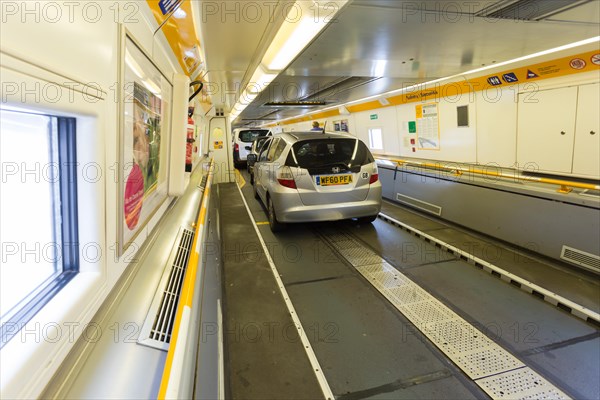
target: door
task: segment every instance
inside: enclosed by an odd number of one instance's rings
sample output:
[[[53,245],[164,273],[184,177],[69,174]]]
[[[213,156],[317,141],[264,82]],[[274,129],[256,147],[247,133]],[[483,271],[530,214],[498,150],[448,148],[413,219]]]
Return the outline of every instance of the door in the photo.
[[[573,157],[577,96],[578,87],[563,88],[523,93],[519,93],[517,144],[517,159],[519,167],[531,171],[541,171],[571,173]],[[497,118],[503,118],[499,114]]]
[[[600,118],[599,114],[600,106],[600,84],[581,85],[579,89],[576,126],[573,166],[573,173],[579,175],[590,176],[596,178],[600,178]]]

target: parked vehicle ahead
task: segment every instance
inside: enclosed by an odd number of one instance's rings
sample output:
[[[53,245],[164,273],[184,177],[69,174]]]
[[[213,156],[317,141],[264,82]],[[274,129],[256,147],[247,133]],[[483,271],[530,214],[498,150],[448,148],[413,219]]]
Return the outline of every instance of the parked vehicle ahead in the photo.
[[[260,136],[272,136],[272,132],[268,129],[252,128],[241,128],[233,130],[233,154],[234,166],[237,168],[241,168],[246,164],[247,156],[251,149],[252,140]]]
[[[253,140],[250,151],[247,156],[247,171],[250,176],[250,182],[252,185],[254,176],[253,173],[253,167],[255,163],[258,158],[258,155],[263,145],[270,136],[259,136]]]
[[[254,175],[253,187],[256,198],[260,198],[267,208],[269,223],[272,231],[279,231],[285,223],[327,221],[356,218],[364,222],[373,222],[380,211],[382,190],[375,161],[367,147],[361,140],[347,135],[309,132],[281,133],[267,139],[253,167]]]

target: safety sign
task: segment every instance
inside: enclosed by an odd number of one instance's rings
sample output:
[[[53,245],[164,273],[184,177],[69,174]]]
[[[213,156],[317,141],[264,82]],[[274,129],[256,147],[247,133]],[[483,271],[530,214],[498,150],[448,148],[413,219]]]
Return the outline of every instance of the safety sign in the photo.
[[[585,60],[584,60],[580,58],[575,58],[570,61],[570,64],[571,68],[576,69],[581,69],[585,68],[586,64]]]
[[[518,79],[515,73],[513,72],[508,73],[503,75],[503,80],[508,83],[511,83],[518,82]]]
[[[539,77],[538,76],[538,75],[530,70],[528,70],[527,73],[527,79],[531,79]]]
[[[502,84],[502,81],[496,76],[494,76],[487,79],[488,83],[493,86],[497,86]]]
[[[600,54],[596,54],[591,57],[591,62],[596,65],[600,65]]]

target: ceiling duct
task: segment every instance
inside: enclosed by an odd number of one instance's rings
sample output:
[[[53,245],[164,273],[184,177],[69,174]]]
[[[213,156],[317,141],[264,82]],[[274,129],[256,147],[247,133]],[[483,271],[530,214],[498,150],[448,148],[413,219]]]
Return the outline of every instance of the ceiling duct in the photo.
[[[509,19],[514,20],[537,21],[547,18],[558,13],[566,11],[570,9],[592,1],[593,0],[581,0],[577,1],[569,0],[507,0],[500,1],[476,14],[477,16],[489,18]]]
[[[299,99],[300,100],[305,102],[310,101],[312,102],[330,100],[330,102],[334,102],[338,99],[332,98],[338,94],[366,84],[381,78],[379,77],[344,77],[338,80],[337,80],[317,91]]]

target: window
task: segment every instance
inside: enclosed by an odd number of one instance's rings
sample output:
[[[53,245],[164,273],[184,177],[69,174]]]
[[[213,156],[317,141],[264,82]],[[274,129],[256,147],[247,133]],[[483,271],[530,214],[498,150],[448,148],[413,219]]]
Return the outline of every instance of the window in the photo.
[[[330,170],[333,165],[341,168],[340,172],[359,172],[362,165],[368,164],[375,161],[363,142],[355,139],[313,139],[295,143],[286,161],[286,165],[291,166],[297,166],[301,168],[308,169],[311,174],[322,173]]]
[[[75,119],[50,116],[0,108],[0,155],[2,162],[2,189],[0,193],[0,218],[2,222],[0,229],[2,253],[0,264],[0,294],[1,348],[19,331],[14,327],[21,327],[67,283],[79,271],[79,256],[77,223],[75,137]]]
[[[285,149],[287,145],[288,144],[284,141],[286,140],[280,140],[275,151],[275,153],[273,157],[273,160],[275,160],[279,158]]]
[[[266,160],[267,162],[271,162],[275,160],[274,156],[275,152],[281,139],[277,138],[278,139],[274,139],[268,152],[267,158]]]
[[[267,159],[267,155],[270,144],[272,140],[271,138],[268,138],[262,146],[260,152],[261,150],[259,157],[259,161],[266,161]]]
[[[369,145],[371,149],[383,150],[383,144],[382,129],[380,128],[370,128],[369,131]]]
[[[270,131],[266,130],[242,130],[244,131],[240,131],[239,135],[240,141],[247,143],[251,143],[254,139],[260,136],[265,136]]]

